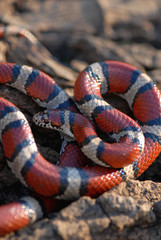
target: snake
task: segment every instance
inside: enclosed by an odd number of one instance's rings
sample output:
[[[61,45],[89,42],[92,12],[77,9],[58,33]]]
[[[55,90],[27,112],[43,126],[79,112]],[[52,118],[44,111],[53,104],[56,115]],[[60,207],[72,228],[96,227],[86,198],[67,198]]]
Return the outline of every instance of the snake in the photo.
[[[5,157],[10,168],[20,181],[33,192],[33,196],[25,196],[13,202],[0,206],[0,236],[4,235],[10,232],[15,231],[32,223],[41,218],[46,214],[54,210],[61,201],[68,200],[72,201],[83,196],[96,197],[125,181],[136,178],[142,174],[153,162],[157,157],[161,150],[161,94],[159,90],[147,74],[140,71],[135,67],[129,64],[121,62],[109,61],[97,62],[90,65],[78,75],[74,88],[74,98],[69,97],[65,91],[58,86],[54,79],[42,72],[29,66],[12,63],[0,63],[0,83],[17,89],[23,93],[31,97],[44,110],[34,115],[33,120],[38,127],[42,127],[60,131],[64,139],[61,150],[58,165],[54,165],[45,160],[38,150],[29,124],[22,112],[14,105],[4,98],[0,98],[0,135]],[[114,93],[126,100],[133,114],[133,118],[130,117],[116,109],[105,101],[103,97],[107,93]],[[99,137],[97,129],[112,139],[111,143]]]

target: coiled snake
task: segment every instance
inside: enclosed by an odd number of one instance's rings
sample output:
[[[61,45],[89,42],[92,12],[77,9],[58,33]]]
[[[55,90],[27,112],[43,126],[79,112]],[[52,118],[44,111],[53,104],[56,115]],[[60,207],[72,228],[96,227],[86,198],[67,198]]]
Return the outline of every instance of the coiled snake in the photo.
[[[0,235],[16,230],[42,217],[43,215],[41,206],[43,197],[43,205],[48,213],[52,211],[55,205],[54,198],[71,200],[76,199],[83,195],[95,197],[117,185],[121,182],[131,178],[136,178],[145,171],[156,158],[161,150],[161,108],[160,104],[161,100],[160,92],[147,75],[139,71],[134,67],[128,64],[112,61],[104,61],[106,62],[95,63],[89,66],[79,74],[74,87],[74,101],[58,86],[52,78],[42,72],[27,66],[8,63],[0,63],[0,83],[13,87],[28,95],[41,106],[45,108],[44,112],[36,114],[33,118],[34,122],[40,126],[58,129],[68,135],[72,141],[67,141],[60,155],[60,165],[56,166],[49,163],[39,153],[28,123],[24,116],[13,104],[0,97],[0,122],[1,140],[6,158],[9,166],[23,184],[41,196],[41,202],[32,197],[24,197],[18,201],[0,207]],[[135,121],[119,111],[115,109],[102,99],[102,94],[107,92],[115,93],[126,99],[132,111]],[[114,141],[113,143],[108,143],[99,138],[95,129],[94,125],[103,132],[109,134]],[[85,115],[80,114],[78,110]]]

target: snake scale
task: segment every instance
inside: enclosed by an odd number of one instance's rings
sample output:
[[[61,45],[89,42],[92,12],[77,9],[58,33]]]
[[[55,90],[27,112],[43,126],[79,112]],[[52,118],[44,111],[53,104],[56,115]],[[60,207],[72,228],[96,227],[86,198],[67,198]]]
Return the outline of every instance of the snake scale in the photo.
[[[15,88],[31,97],[36,103],[45,108],[43,112],[38,113],[33,117],[33,121],[39,126],[58,130],[69,136],[63,145],[60,156],[60,162],[58,166],[52,164],[45,160],[38,150],[33,137],[29,124],[23,114],[10,102],[0,97],[0,133],[3,150],[9,166],[22,183],[36,193],[36,199],[32,196],[26,196],[17,201],[4,205],[0,207],[0,236],[19,229],[43,217],[43,214],[53,211],[58,202],[65,199],[70,200],[78,199],[81,196],[88,196],[95,197],[117,185],[123,181],[138,177],[147,169],[160,153],[161,149],[161,97],[160,92],[148,75],[139,71],[135,67],[125,63],[114,61],[105,61],[91,64],[85,70],[81,72],[76,80],[74,90],[74,100],[68,96],[66,92],[59,87],[53,79],[44,73],[29,66],[10,63],[0,63],[0,83]],[[105,101],[102,96],[105,92],[114,93],[126,99],[135,119],[134,120],[114,108]],[[105,142],[98,136],[95,128],[99,128],[101,132],[109,135],[113,141],[112,143]],[[0,28],[0,34],[1,38],[7,32],[7,28]],[[20,33],[19,28],[16,33]]]

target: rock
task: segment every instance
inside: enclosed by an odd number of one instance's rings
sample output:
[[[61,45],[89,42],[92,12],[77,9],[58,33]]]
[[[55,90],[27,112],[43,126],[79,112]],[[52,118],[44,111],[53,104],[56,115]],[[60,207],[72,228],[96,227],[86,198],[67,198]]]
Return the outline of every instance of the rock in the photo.
[[[86,61],[90,63],[99,61],[110,60],[114,60],[126,62],[135,66],[139,68],[139,69],[143,69],[143,66],[137,61],[136,61],[132,55],[126,48],[123,44],[119,44],[115,43],[110,40],[106,40],[102,38],[97,36],[87,35],[77,35],[71,37],[73,38],[69,38],[67,42],[69,47],[72,49],[75,49],[75,51],[81,51],[81,58],[85,59]]]
[[[149,42],[155,44],[159,42],[160,28],[160,8],[161,4],[159,0],[155,1],[156,2],[150,0],[146,1],[146,5],[138,0],[130,1],[126,1],[118,0],[110,1],[98,0],[103,13],[104,21],[104,30],[106,35],[111,39],[118,41],[145,42]]]
[[[155,216],[151,208],[151,204],[140,200],[136,201],[134,198],[130,197],[125,197],[114,194],[105,194],[107,195],[102,195],[98,200],[100,203],[103,209],[109,217],[111,221],[111,228],[115,231],[122,231],[124,228],[129,227],[134,227],[140,224],[144,227],[149,226],[147,225],[152,224],[156,221]]]
[[[153,239],[157,239],[158,233],[157,229],[161,226],[160,217],[160,206],[161,190],[159,195],[158,188],[161,188],[161,184],[150,181],[142,182],[132,180],[121,184],[115,188],[95,199],[91,199],[90,197],[84,197],[72,203],[58,213],[54,214],[50,214],[50,219],[45,219],[36,223],[31,227],[27,227],[26,229],[18,231],[15,237],[11,235],[5,237],[5,239],[24,239],[30,237],[30,239],[48,239],[52,238],[57,239],[73,240],[78,239],[78,240],[85,239],[126,239],[128,233],[128,239],[138,239],[139,236],[142,239],[150,239],[149,236],[153,236]],[[152,227],[156,222],[157,224],[157,228]]]
[[[82,32],[87,32],[93,34],[97,34],[101,33],[103,29],[103,25],[102,12],[99,5],[96,0],[91,1],[89,0],[85,0],[81,1],[77,0],[67,3],[65,0],[59,1],[54,1],[48,0],[40,4],[40,0],[31,1],[33,0],[24,1],[15,1],[6,1],[4,4],[3,0],[0,4],[2,11],[0,16],[6,23],[19,26],[24,27],[31,30],[31,28],[35,31],[41,31],[48,32],[50,28],[58,32],[71,32],[75,31]],[[4,11],[7,14],[3,14]],[[36,20],[34,19],[36,15]]]
[[[4,49],[6,56],[8,53],[8,56],[7,61],[11,62],[15,62],[19,64],[27,64],[46,72],[47,73],[52,76],[57,80],[57,78],[61,78],[63,80],[59,80],[59,85],[67,85],[67,80],[69,81],[68,86],[73,86],[75,80],[77,76],[77,73],[73,70],[61,63],[60,63],[58,59],[52,56],[49,52],[44,46],[40,44],[40,41],[38,46],[35,44],[34,44],[27,39],[23,38],[17,38],[17,35],[16,37],[11,35],[7,37],[7,41],[5,37],[5,42],[8,42],[8,52]],[[40,46],[41,45],[41,49]]]

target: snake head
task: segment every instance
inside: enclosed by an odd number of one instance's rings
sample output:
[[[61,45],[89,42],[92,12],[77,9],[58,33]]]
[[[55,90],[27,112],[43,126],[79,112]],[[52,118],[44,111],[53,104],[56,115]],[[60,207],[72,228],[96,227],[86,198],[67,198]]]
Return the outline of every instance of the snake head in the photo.
[[[44,128],[52,129],[57,130],[70,137],[73,139],[74,137],[73,133],[71,131],[71,127],[69,121],[67,120],[70,112],[68,110],[62,111],[54,109],[55,110],[45,110],[41,112],[37,113],[33,116],[33,122],[37,125]]]
[[[48,128],[53,129],[52,122],[49,118],[48,110],[44,110],[44,111],[36,113],[33,117],[33,122],[37,125],[44,128]]]

